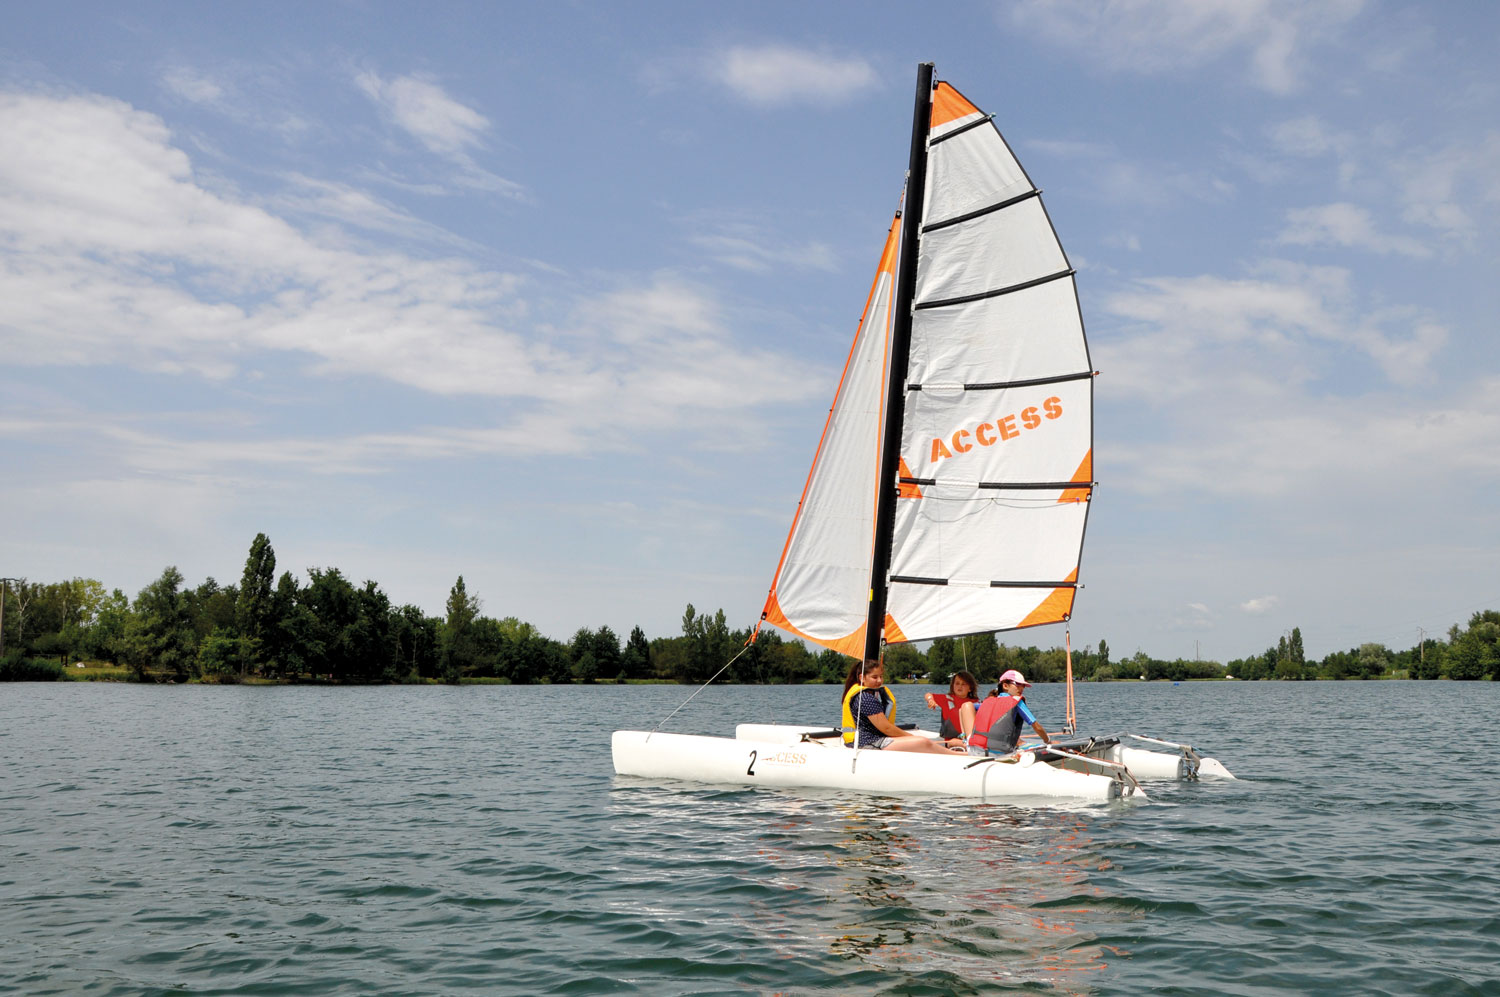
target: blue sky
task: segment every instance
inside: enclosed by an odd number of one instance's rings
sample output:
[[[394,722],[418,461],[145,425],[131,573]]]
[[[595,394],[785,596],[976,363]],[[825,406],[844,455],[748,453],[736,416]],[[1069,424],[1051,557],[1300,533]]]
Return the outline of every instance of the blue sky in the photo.
[[[925,59],[997,120],[1038,186],[1074,264],[1096,369],[1096,491],[1074,623],[1074,643],[1223,660],[1259,651],[1296,625],[1314,655],[1371,639],[1402,647],[1500,601],[1495,567],[1500,428],[1496,219],[1500,214],[1500,8],[1480,3],[1062,2],[878,4],[29,4],[8,9],[0,70],[0,573],[43,581],[85,575],[133,593],[173,563],[193,582],[236,580],[255,532],[270,535],[282,569],[334,566],[436,614],[459,573],[492,616],[516,615],[563,639],[581,626],[675,634],[686,602],[746,625],[758,617],[902,182],[915,64]],[[1021,638],[1060,644],[1059,627]]]

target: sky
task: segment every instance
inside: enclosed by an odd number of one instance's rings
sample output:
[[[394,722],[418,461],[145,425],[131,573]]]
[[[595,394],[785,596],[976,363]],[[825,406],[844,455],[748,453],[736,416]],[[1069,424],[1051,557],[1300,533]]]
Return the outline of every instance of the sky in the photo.
[[[1073,644],[1224,661],[1259,652],[1297,626],[1311,656],[1375,640],[1402,649],[1500,603],[1500,350],[1495,340],[1500,208],[1500,6],[1336,0],[1063,0],[992,3],[343,3],[10,4],[0,56],[0,574],[45,582],[87,576],[132,594],[175,564],[190,581],[237,582],[252,538],[266,532],[284,570],[332,567],[436,615],[459,574],[490,616],[516,616],[563,640],[581,626],[673,636],[688,602],[745,627],[758,619],[902,187],[916,65],[923,60],[991,114],[1038,186],[1075,268],[1096,379],[1094,492],[1072,627]],[[1052,647],[1061,626],[1010,637]]]

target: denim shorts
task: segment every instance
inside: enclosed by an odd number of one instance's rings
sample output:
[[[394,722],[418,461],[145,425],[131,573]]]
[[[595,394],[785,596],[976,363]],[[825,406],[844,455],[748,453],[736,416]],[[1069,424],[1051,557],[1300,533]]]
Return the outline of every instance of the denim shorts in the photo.
[[[894,738],[883,736],[862,746],[863,749],[881,750],[887,747],[894,742]]]

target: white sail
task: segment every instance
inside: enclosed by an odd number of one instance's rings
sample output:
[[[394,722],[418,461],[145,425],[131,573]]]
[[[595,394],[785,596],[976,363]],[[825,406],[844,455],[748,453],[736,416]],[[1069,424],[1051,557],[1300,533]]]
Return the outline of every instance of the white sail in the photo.
[[[899,377],[906,390],[899,451],[900,477],[883,636],[891,643],[1059,622],[1071,613],[1092,476],[1092,377],[1071,269],[1035,188],[990,120],[950,86],[940,82],[933,91],[908,362],[904,371],[889,371],[892,294],[897,281],[898,229],[894,225],[761,619],[851,656],[862,655],[870,598],[886,377]]]
[[[898,225],[892,224],[867,303],[763,612],[762,620],[852,656],[861,656],[865,638],[885,390]]]
[[[1036,191],[992,122],[944,82],[935,88],[901,446],[905,486],[898,504],[890,576],[888,639],[908,641],[1058,622],[1071,614],[1092,475],[1092,376],[1070,267]]]

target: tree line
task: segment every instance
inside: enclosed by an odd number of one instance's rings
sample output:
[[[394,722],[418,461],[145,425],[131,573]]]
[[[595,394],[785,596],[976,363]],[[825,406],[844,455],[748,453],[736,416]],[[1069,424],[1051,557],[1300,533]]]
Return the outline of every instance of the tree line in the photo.
[[[69,678],[68,663],[84,659],[113,664],[135,681],[394,683],[484,681],[555,684],[652,680],[696,684],[714,677],[734,684],[842,683],[850,658],[828,649],[815,651],[768,628],[750,645],[751,628],[730,629],[722,609],[707,615],[687,605],[679,635],[649,639],[638,625],[623,639],[607,626],[580,629],[565,643],[514,617],[487,617],[460,575],[450,591],[443,616],[430,616],[414,605],[395,606],[374,580],[355,585],[336,568],[311,568],[303,581],[286,570],[277,575],[275,551],[265,534],[256,534],[238,584],[221,585],[211,577],[192,588],[172,566],[132,598],[83,577],[44,585],[20,579],[6,583],[0,624],[0,681]],[[1261,654],[1228,662],[1156,659],[1142,652],[1114,661],[1105,639],[1072,653],[1073,676],[1082,681],[1124,679],[1362,679],[1382,677],[1500,679],[1500,611],[1485,610],[1440,638],[1397,652],[1375,642],[1331,653],[1320,661],[1306,658],[1300,628],[1295,628]],[[933,640],[925,651],[913,645],[893,645],[886,653],[887,677],[945,683],[954,672],[967,669],[986,685],[1007,668],[1019,669],[1033,682],[1061,681],[1068,665],[1065,649],[1002,645],[993,634]]]

